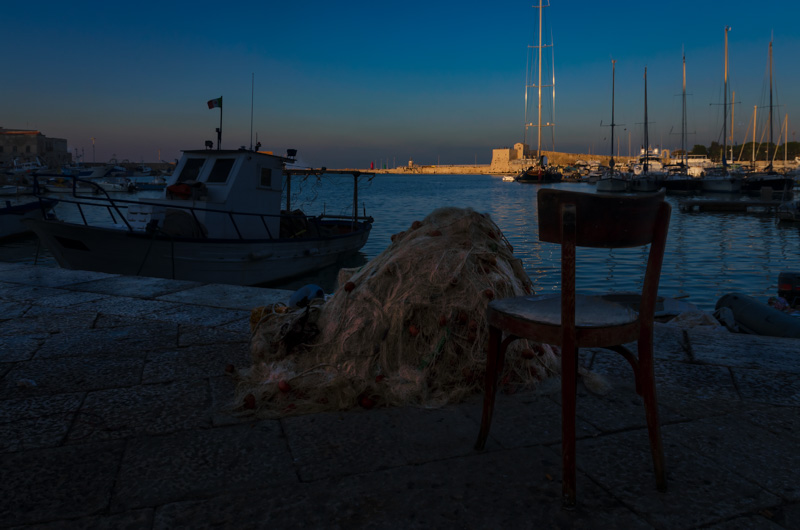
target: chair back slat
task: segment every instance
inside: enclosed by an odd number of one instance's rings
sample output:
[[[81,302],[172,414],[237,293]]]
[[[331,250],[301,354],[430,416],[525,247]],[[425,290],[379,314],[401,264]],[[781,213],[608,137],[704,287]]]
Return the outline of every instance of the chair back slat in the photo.
[[[622,248],[644,246],[652,241],[656,223],[659,217],[660,206],[664,201],[665,192],[662,188],[659,192],[634,196],[626,196],[611,194],[574,192],[547,188],[538,191],[538,201],[539,239],[544,242],[561,244],[563,240],[562,229],[562,208],[564,204],[574,204],[577,212],[575,242],[576,246],[603,248]]]

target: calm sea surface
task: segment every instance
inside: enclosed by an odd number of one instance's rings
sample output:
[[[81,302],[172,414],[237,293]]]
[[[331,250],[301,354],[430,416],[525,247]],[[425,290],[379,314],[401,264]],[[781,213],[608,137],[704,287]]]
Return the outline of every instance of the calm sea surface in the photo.
[[[662,296],[682,297],[705,310],[713,310],[717,300],[726,293],[736,291],[764,300],[776,293],[779,272],[800,269],[800,225],[776,222],[774,214],[734,213],[683,213],[677,205],[685,197],[667,196],[673,208],[668,241],[659,291]],[[359,187],[359,206],[376,219],[369,240],[360,253],[340,265],[358,266],[382,252],[389,245],[391,235],[408,228],[413,221],[422,219],[434,209],[445,206],[467,207],[490,215],[512,245],[539,293],[556,290],[560,280],[560,252],[558,246],[538,242],[536,195],[540,186],[506,182],[495,176],[469,175],[378,175],[368,181],[362,178]],[[646,257],[644,250],[580,249],[577,282],[580,290],[640,290]],[[308,214],[331,213],[349,213],[352,202],[352,177],[326,176],[293,180],[292,208],[300,207]],[[35,238],[0,246],[2,260],[33,262],[37,251]],[[317,283],[329,292],[333,289],[338,266],[312,276],[282,283],[276,287],[293,289],[309,283]],[[548,186],[594,193],[594,186],[587,184],[559,183]],[[38,264],[46,266],[58,266],[45,250],[39,249]],[[65,206],[59,215],[71,217]],[[143,192],[138,195],[144,198],[157,192]],[[308,206],[315,197],[318,207]]]

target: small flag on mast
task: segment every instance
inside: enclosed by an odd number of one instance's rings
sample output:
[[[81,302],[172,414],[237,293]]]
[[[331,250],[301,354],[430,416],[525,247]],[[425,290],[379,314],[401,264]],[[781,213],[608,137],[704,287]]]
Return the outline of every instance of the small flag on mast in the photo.
[[[222,108],[222,97],[217,98],[209,100],[207,103],[209,109],[218,108]]]

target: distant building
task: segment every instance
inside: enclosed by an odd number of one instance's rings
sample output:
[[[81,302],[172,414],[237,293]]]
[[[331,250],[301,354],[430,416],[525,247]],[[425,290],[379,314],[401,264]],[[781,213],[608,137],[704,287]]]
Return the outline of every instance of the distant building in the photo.
[[[17,163],[34,162],[38,158],[41,163],[53,169],[72,162],[72,157],[67,148],[67,140],[65,139],[47,137],[37,130],[7,129],[0,127],[0,167],[11,167],[16,158]]]
[[[521,167],[522,159],[529,155],[529,150],[528,146],[521,143],[516,143],[513,148],[509,148],[493,149],[491,165],[491,169],[497,171],[509,171]]]

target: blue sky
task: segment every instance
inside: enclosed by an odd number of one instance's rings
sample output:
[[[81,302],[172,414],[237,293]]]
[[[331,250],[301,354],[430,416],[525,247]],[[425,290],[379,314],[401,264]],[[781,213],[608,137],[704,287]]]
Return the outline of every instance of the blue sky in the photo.
[[[204,140],[215,140],[220,111],[207,109],[206,101],[223,95],[223,148],[251,145],[251,83],[254,79],[253,132],[264,148],[282,153],[293,147],[309,166],[366,167],[372,162],[443,164],[489,163],[492,149],[522,141],[526,52],[535,37],[537,10],[529,2],[313,1],[245,3],[168,3],[37,2],[35,9],[20,1],[3,7],[5,73],[0,79],[0,127],[37,129],[49,136],[65,138],[92,162],[92,136],[95,140],[94,160],[173,161],[183,149],[202,148]],[[545,12],[554,40],[556,88],[555,147],[563,151],[608,154],[611,111],[611,59],[616,59],[616,120],[621,154],[627,154],[628,133],[635,151],[642,141],[644,67],[648,68],[648,109],[651,146],[680,147],[681,105],[681,53],[687,56],[688,145],[721,141],[724,27],[729,25],[729,86],[735,92],[734,133],[741,142],[758,104],[759,121],[766,115],[768,43],[774,39],[775,134],[788,113],[791,141],[795,122],[800,123],[800,30],[800,3],[782,1],[610,2],[553,0]]]

